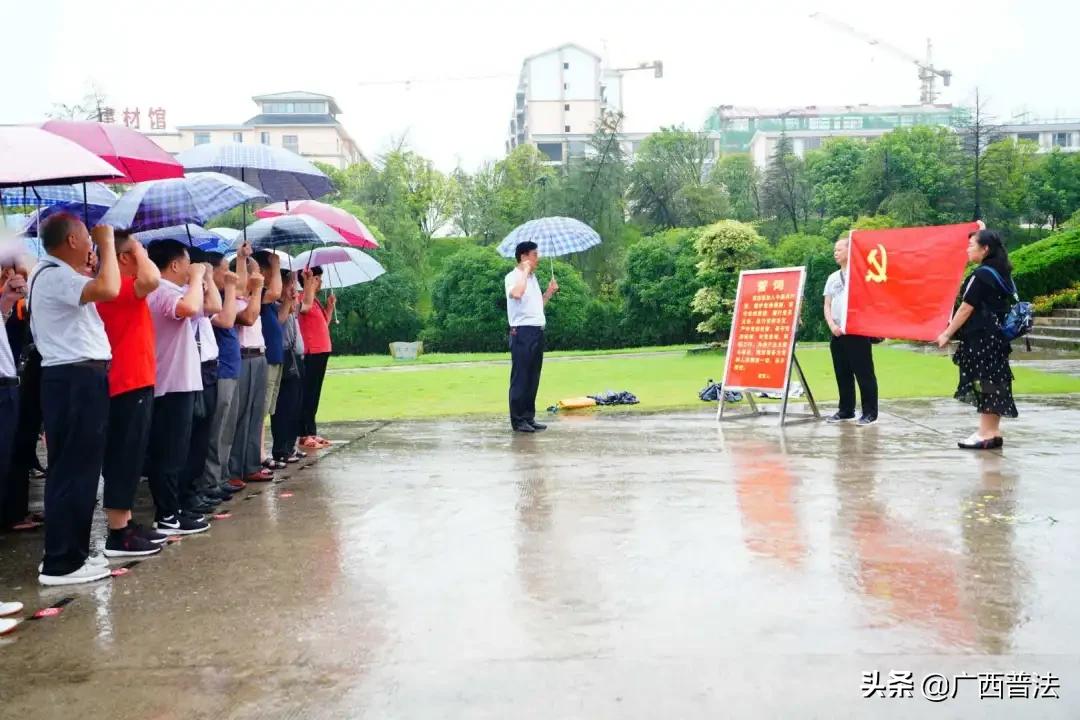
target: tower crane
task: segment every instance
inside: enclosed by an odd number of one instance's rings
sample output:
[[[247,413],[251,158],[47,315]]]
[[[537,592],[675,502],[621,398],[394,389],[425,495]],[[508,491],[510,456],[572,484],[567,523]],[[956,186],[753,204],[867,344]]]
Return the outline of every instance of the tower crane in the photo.
[[[880,40],[860,31],[846,23],[821,12],[810,13],[810,18],[817,20],[860,39],[875,47],[879,47],[916,65],[920,82],[920,103],[926,105],[932,105],[937,98],[936,81],[938,77],[942,78],[945,87],[950,87],[952,72],[948,70],[938,68],[933,65],[931,40],[927,38],[925,60],[921,60],[909,53],[887,42]]]

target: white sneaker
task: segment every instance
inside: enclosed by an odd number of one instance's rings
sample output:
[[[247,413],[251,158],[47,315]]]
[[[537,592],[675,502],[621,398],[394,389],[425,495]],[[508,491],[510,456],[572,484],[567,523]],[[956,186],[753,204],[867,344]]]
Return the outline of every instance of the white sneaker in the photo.
[[[107,578],[112,574],[107,567],[94,566],[87,563],[74,572],[63,575],[52,575],[40,574],[38,580],[42,585],[51,586],[61,586],[93,582]]]
[[[102,555],[90,555],[85,562],[85,566],[97,568],[109,568],[109,559]],[[38,566],[39,573],[43,573],[43,561]]]
[[[20,621],[12,619],[0,619],[0,636],[4,635],[14,630],[20,623]]]
[[[24,606],[19,602],[0,602],[0,617],[16,614],[22,610]]]

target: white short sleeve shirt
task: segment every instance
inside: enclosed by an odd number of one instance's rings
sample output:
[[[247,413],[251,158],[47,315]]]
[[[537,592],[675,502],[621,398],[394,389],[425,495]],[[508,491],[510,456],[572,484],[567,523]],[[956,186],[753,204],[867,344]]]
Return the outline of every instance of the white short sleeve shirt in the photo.
[[[845,285],[846,285],[846,278],[841,270],[837,270],[829,276],[825,284],[823,296],[832,298],[832,317],[834,322],[842,328],[846,325],[846,313],[847,297]]]
[[[93,302],[83,304],[80,300],[84,288],[93,279],[75,271],[69,264],[56,259],[48,259],[34,267],[28,284],[33,292],[29,302],[31,313],[31,329],[35,344],[42,357],[42,367],[49,367],[93,360],[111,361],[111,347],[102,321]]]
[[[507,308],[508,320],[510,327],[526,326],[535,326],[543,328],[546,324],[543,297],[535,273],[529,276],[524,295],[519,299],[511,298],[510,291],[520,280],[522,271],[516,267],[505,276],[504,289],[507,302]]]

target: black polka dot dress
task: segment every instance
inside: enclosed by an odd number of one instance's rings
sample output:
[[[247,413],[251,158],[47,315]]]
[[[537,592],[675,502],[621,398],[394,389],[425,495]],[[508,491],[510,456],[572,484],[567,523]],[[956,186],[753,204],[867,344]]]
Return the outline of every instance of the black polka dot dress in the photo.
[[[959,383],[954,397],[975,407],[980,413],[1016,419],[1018,415],[1012,392],[1013,373],[1009,364],[1011,345],[1005,338],[1000,326],[1009,308],[1009,296],[1000,287],[991,273],[976,271],[966,280],[963,301],[974,307],[974,312],[957,334],[960,341],[952,359],[959,370]]]

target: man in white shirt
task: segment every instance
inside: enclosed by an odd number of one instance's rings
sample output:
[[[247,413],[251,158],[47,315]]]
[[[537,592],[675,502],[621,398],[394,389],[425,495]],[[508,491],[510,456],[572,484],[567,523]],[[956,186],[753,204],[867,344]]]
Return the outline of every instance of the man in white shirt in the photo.
[[[847,311],[847,277],[849,237],[844,235],[834,245],[834,258],[841,269],[829,276],[824,289],[824,315],[832,333],[830,347],[839,396],[838,411],[826,420],[831,423],[855,421],[855,385],[857,379],[862,403],[862,413],[857,422],[860,427],[876,423],[878,414],[878,390],[872,355],[872,340],[867,337],[846,334],[844,330]]]
[[[29,279],[31,330],[42,359],[42,407],[47,440],[49,470],[45,488],[45,553],[38,581],[45,585],[67,585],[103,579],[111,574],[106,563],[90,557],[90,531],[104,455],[109,404],[108,368],[112,349],[94,303],[116,299],[121,285],[112,227],[95,226],[92,236],[82,221],[68,213],[56,213],[43,224],[41,234],[47,257],[36,266]],[[99,264],[96,278],[91,273],[95,245]]]
[[[534,272],[539,265],[539,255],[536,243],[527,241],[518,244],[515,250],[516,268],[507,274],[504,281],[509,327],[509,340],[512,364],[509,395],[510,422],[514,432],[533,433],[547,427],[535,420],[535,402],[543,363],[545,318],[544,307],[559,288],[553,277],[546,290],[542,295]]]

